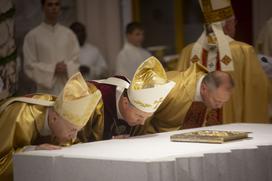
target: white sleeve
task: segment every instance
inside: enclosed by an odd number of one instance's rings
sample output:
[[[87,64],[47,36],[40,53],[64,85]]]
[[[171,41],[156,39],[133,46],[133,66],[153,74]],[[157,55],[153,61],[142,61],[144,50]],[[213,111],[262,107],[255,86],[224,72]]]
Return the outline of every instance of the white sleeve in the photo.
[[[115,74],[118,75],[122,75],[127,77],[129,78],[131,77],[127,75],[129,75],[129,66],[128,64],[129,60],[127,60],[125,54],[122,52],[120,52],[117,57],[116,64],[116,69]]]
[[[104,58],[98,49],[96,49],[95,52],[96,55],[95,58],[96,56],[95,61],[96,61],[95,64],[94,64],[96,68],[92,70],[95,70],[95,75],[98,76],[102,74],[107,72],[108,68],[108,67]]]
[[[80,63],[79,60],[80,48],[78,42],[78,41],[73,33],[72,32],[69,34],[71,41],[68,47],[67,54],[67,60],[65,62],[67,66],[67,69],[68,77],[70,77],[75,73],[79,71],[79,67]]]
[[[37,48],[37,44],[34,36],[30,34],[27,34],[25,38],[23,46],[24,64],[24,70],[28,77],[38,84],[43,86],[47,88],[52,88],[54,82],[53,81],[56,63],[52,63],[40,62],[38,58]]]

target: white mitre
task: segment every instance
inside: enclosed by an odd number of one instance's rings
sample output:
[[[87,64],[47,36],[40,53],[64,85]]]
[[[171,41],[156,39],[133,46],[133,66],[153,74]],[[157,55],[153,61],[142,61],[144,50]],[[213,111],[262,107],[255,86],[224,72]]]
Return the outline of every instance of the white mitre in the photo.
[[[151,113],[156,111],[159,106],[163,101],[174,86],[176,84],[172,81],[168,81],[165,70],[159,60],[152,56],[145,60],[137,69],[135,73],[132,81],[128,89],[128,96],[131,103],[138,109],[142,111]]]

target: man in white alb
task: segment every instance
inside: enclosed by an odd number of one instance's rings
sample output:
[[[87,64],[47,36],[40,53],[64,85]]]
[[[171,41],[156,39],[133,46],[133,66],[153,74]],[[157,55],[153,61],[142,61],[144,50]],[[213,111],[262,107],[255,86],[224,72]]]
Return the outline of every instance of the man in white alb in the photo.
[[[141,24],[137,22],[132,22],[127,25],[126,30],[126,34],[127,40],[124,45],[123,49],[120,51],[117,57],[116,66],[116,74],[125,76],[131,80],[132,80],[134,74],[139,65],[146,59],[152,55],[147,51],[141,47],[144,40],[144,32],[143,28]]]
[[[57,95],[62,89],[69,77],[78,71],[79,63],[78,56],[79,58],[79,47],[78,42],[74,34],[70,29],[63,26],[58,23],[58,19],[60,12],[60,0],[41,0],[42,7],[45,17],[44,21],[38,26],[32,30],[27,34],[25,38],[23,47],[24,59],[24,68],[25,72],[29,78],[33,80],[37,85],[37,91]]]

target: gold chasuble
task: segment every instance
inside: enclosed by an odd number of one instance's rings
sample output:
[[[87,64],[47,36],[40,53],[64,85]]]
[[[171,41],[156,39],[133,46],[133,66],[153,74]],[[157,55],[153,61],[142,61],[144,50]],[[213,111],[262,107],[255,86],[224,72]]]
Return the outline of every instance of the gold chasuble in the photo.
[[[196,63],[189,67],[190,68],[183,72],[173,71],[167,72],[168,80],[174,81],[176,84],[174,88],[171,91],[155,113],[151,119],[147,120],[145,125],[141,127],[138,127],[134,133],[136,135],[147,134],[161,132],[171,131],[195,127],[200,127],[206,125],[207,109],[203,102],[194,102],[195,97],[197,84],[198,80],[206,74],[207,70],[201,65]]]
[[[78,127],[82,128],[87,122],[92,114],[101,97],[101,93],[98,91],[93,92],[88,87],[84,79],[80,73],[76,73],[68,80],[63,89],[57,98],[50,95],[43,94],[31,95],[31,98],[27,97],[15,97],[1,103],[0,110],[0,180],[12,181],[12,157],[15,152],[28,150],[27,146],[34,145],[38,145],[46,143],[51,144],[59,144],[57,136],[54,136],[54,132],[56,127],[52,128],[47,124],[48,122],[48,108],[50,107],[63,119]],[[67,145],[71,144],[75,141],[73,137],[73,140],[67,141]]]
[[[39,139],[44,139],[38,135],[39,133],[44,126],[46,110],[48,107],[20,102],[14,102],[6,107],[6,109],[0,113],[0,144],[1,142],[0,151],[0,180],[7,181],[12,180],[12,158],[14,153],[19,151],[23,149],[25,145],[33,145],[39,142]],[[46,100],[50,101],[53,100],[53,97],[48,95],[37,95],[31,98],[38,99]],[[48,143],[50,142],[50,138],[48,138]]]
[[[247,122],[252,123],[267,123],[269,120],[268,112],[268,108],[269,100],[271,100],[271,91],[269,83],[267,78],[261,67],[254,51],[253,47],[245,43],[240,42],[236,41],[232,41],[230,44],[230,48],[234,69],[233,71],[225,71],[230,73],[235,83],[235,87],[232,95],[230,99],[223,107],[223,123]],[[192,63],[192,59],[190,60],[192,49],[194,44],[190,44],[182,50],[181,56],[177,68],[178,71],[183,71],[187,69],[190,65]],[[203,59],[198,61],[199,63],[204,64]]]

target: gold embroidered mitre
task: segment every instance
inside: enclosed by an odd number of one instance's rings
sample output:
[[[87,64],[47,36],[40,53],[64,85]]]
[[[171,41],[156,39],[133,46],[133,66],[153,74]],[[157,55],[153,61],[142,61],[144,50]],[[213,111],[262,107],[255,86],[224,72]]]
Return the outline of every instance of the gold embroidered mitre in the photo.
[[[199,0],[199,1],[206,23],[211,23],[221,21],[229,18],[233,16],[234,15],[233,10],[231,4],[231,0]]]
[[[156,110],[173,87],[174,87],[175,83],[171,81],[168,81],[165,70],[159,60],[152,56],[145,60],[137,69],[128,90],[128,96],[131,103],[138,109],[145,112],[155,112]]]
[[[64,88],[56,100],[55,104],[54,105],[54,109],[60,116],[76,126],[82,127],[86,124],[94,110],[97,104],[101,97],[101,93],[97,89],[94,93],[89,89],[84,79],[81,74],[82,73],[77,72],[79,73],[74,74],[67,82]]]

